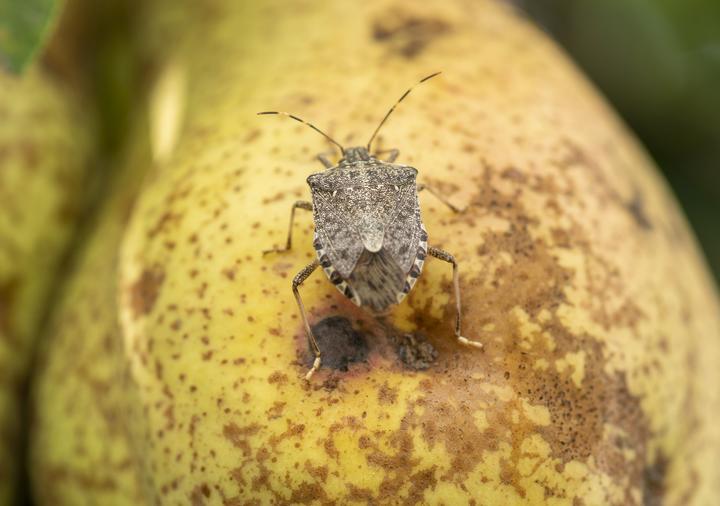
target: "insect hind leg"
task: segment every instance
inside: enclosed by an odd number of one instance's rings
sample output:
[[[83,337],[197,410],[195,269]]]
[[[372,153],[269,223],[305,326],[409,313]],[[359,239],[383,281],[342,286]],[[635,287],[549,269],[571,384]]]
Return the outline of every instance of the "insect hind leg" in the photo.
[[[453,204],[439,192],[432,187],[422,183],[418,183],[417,186],[417,192],[422,192],[420,191],[426,190],[448,207],[455,213],[461,213],[466,210],[459,208]]]
[[[456,306],[456,315],[455,334],[458,342],[466,346],[470,346],[478,348],[482,348],[483,344],[477,341],[470,340],[462,336],[461,329],[461,299],[459,283],[459,279],[458,264],[453,255],[441,249],[430,246],[428,249],[428,254],[439,259],[452,264],[453,268],[453,283]]]
[[[320,368],[321,362],[321,352],[308,321],[304,305],[300,296],[298,288],[319,266],[319,261],[315,260],[302,269],[294,278],[292,284],[292,289],[302,318],[306,333],[312,346],[315,357],[312,367],[305,376],[305,380],[309,381],[315,372]]]

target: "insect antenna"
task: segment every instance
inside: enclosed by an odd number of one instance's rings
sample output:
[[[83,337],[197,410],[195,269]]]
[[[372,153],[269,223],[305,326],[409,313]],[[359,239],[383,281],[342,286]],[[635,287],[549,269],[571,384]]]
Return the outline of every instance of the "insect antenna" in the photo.
[[[340,148],[342,154],[344,155],[345,153],[343,146],[333,139],[327,134],[312,124],[292,114],[286,112],[278,111],[264,111],[256,113],[259,115],[282,115],[287,116],[295,120],[308,126],[322,135],[331,142]]]
[[[377,134],[383,125],[391,114],[395,109],[399,103],[403,101],[416,86],[440,74],[442,72],[437,72],[432,74],[425,77],[418,82],[407,90],[396,102],[390,109],[375,130],[367,144],[367,149],[369,153],[371,144]]]

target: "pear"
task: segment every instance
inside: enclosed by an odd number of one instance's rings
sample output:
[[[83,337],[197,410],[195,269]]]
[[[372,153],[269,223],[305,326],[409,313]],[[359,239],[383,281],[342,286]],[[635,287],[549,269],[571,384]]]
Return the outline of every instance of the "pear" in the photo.
[[[130,387],[119,331],[116,307],[116,276],[119,241],[145,169],[150,165],[146,128],[140,124],[131,136],[130,147],[120,161],[127,169],[116,174],[111,183],[114,190],[99,209],[90,238],[78,253],[76,268],[63,288],[62,297],[56,307],[44,339],[33,382],[33,417],[30,435],[30,464],[34,499],[40,504],[142,504],[145,496],[142,490],[143,464],[135,458],[141,454],[132,447],[132,416],[138,403]]]
[[[21,76],[0,69],[0,204],[0,504],[8,504],[15,495],[23,420],[21,412],[24,392],[35,344],[55,283],[57,272],[71,244],[80,210],[84,201],[92,151],[92,120],[88,110],[72,89],[38,63]]]
[[[49,354],[36,400],[37,409],[54,404],[35,432],[34,470],[62,468],[96,473],[36,473],[35,490],[41,491],[51,476],[56,493],[40,503],[167,504],[711,504],[720,500],[719,454],[720,311],[717,294],[687,223],[653,163],[605,102],[554,44],[505,3],[431,0],[420,5],[391,2],[218,2],[212,5],[159,2],[149,5],[143,44],[165,51],[171,91],[153,140],[155,162],[124,226],[115,215],[111,238],[98,228],[93,259],[78,268],[75,290],[56,326],[64,344]],[[413,292],[386,317],[378,319],[348,301],[318,272],[299,289],[324,354],[323,367],[307,382],[304,377],[313,361],[291,289],[292,277],[314,258],[311,215],[297,214],[291,252],[264,257],[262,251],[285,241],[291,204],[309,198],[306,176],[323,169],[313,156],[332,147],[315,132],[288,119],[256,116],[257,111],[282,109],[309,120],[345,146],[363,145],[388,108],[408,86],[437,69],[444,74],[412,92],[382,129],[375,149],[400,148],[399,162],[418,168],[420,182],[430,184],[465,212],[454,214],[430,195],[419,197],[430,244],[452,252],[460,266],[464,336],[485,343],[482,351],[463,347],[455,341],[451,268],[430,258]],[[95,406],[93,415],[73,404],[78,391],[85,392],[82,406]],[[84,477],[99,475],[109,480],[93,483]],[[96,374],[106,378],[94,389]]]

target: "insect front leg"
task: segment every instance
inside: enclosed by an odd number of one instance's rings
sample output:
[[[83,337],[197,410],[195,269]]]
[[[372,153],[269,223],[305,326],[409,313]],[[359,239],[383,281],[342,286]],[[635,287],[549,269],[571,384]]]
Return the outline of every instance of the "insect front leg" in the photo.
[[[452,264],[453,268],[453,283],[456,306],[456,317],[455,334],[458,341],[462,344],[468,346],[480,348],[484,347],[482,343],[468,339],[462,336],[461,331],[461,300],[459,284],[459,280],[458,265],[453,255],[441,249],[429,246],[428,249],[428,254],[439,259]]]
[[[315,260],[300,271],[293,280],[292,285],[292,290],[298,305],[299,309],[305,328],[306,333],[309,339],[315,355],[315,359],[312,367],[304,378],[309,381],[314,373],[318,370],[321,364],[321,353],[316,340],[309,324],[303,302],[300,296],[298,288],[316,269],[319,265],[319,261]]]
[[[465,209],[461,209],[454,205],[435,189],[427,185],[421,183],[417,185],[417,191],[419,192],[423,190],[426,190],[436,197],[439,200],[451,209],[454,213],[460,213],[465,211]]]
[[[292,234],[294,219],[295,212],[296,208],[304,209],[311,211],[313,210],[312,203],[305,201],[296,201],[293,205],[291,211],[290,217],[290,221],[286,243],[285,247],[281,248],[277,248],[277,247],[263,251],[263,255],[270,253],[279,253],[287,251],[291,249],[292,239]]]
[[[375,153],[376,156],[379,155],[386,153],[389,153],[388,157],[384,160],[385,162],[390,163],[394,162],[398,157],[399,155],[399,150],[396,148],[391,148],[393,149],[380,150]]]
[[[322,164],[325,168],[331,168],[335,165],[326,157],[335,153],[335,151],[326,151],[328,152],[324,152],[317,155],[317,158]]]

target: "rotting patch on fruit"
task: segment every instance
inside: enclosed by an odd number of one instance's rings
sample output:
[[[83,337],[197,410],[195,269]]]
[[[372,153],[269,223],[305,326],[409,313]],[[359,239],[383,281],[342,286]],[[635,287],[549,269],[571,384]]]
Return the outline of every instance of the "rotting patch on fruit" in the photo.
[[[430,367],[435,361],[437,357],[437,351],[422,333],[405,333],[398,339],[397,350],[399,359],[408,369],[417,370],[424,370]]]
[[[347,318],[340,316],[330,316],[319,321],[312,328],[322,354],[322,368],[346,372],[351,364],[365,362],[371,353],[385,355],[394,350],[397,361],[409,370],[424,370],[432,366],[437,357],[437,351],[422,333],[403,333],[381,317],[376,319],[369,315],[362,316],[372,322],[369,328],[355,329]],[[310,367],[315,359],[308,340],[303,360],[305,367]],[[307,342],[303,333],[301,342]],[[338,382],[341,377],[335,377]]]
[[[320,321],[311,327],[322,355],[322,366],[328,368],[347,372],[349,364],[365,361],[368,353],[368,346],[364,336],[353,328],[349,320],[343,317],[331,316]],[[308,341],[308,347],[305,362],[306,366],[311,367],[314,360],[314,355]]]

